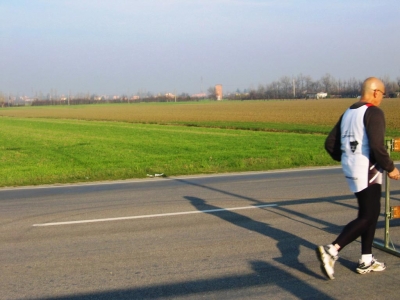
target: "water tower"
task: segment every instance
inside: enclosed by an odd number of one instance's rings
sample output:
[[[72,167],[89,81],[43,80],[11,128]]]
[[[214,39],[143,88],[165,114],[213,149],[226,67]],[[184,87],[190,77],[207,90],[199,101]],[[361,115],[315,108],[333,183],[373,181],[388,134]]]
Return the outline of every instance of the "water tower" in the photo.
[[[217,84],[215,87],[215,91],[216,99],[218,100],[222,100],[223,98],[223,93],[222,86],[221,84]]]

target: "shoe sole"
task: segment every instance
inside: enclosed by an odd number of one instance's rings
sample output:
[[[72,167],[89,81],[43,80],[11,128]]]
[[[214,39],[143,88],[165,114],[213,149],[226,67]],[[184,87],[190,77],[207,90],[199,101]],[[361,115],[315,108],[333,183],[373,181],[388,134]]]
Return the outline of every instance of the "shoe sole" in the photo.
[[[386,268],[385,266],[385,268],[377,270],[371,269],[364,269],[366,270],[360,269],[356,269],[356,272],[359,274],[364,275],[362,274],[367,274],[371,272],[380,272],[385,270]]]
[[[362,275],[365,274],[369,273],[373,270],[359,270],[357,269],[356,271],[357,273]]]
[[[320,266],[321,270],[325,275],[327,278],[332,280],[336,278],[331,274],[328,273],[324,266],[324,263],[322,259],[322,255],[323,255],[325,251],[323,250],[323,246],[319,246],[314,250],[316,251],[316,255],[317,257],[320,262]]]

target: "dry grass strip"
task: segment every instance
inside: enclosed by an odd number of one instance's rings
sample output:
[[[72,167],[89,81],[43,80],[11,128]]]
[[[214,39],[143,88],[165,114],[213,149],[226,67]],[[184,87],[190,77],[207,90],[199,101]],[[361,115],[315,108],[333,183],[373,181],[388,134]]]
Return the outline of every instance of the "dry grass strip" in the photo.
[[[145,123],[205,122],[255,122],[301,124],[333,125],[348,106],[357,101],[357,99],[323,99],[319,100],[294,100],[272,101],[232,101],[210,102],[180,103],[167,103],[151,104],[145,103],[133,104],[66,106],[29,107],[19,108],[6,108],[0,109],[0,116],[47,118],[58,118],[92,120],[115,121]],[[381,107],[385,113],[387,121],[387,127],[396,130],[400,130],[400,99],[384,99]]]

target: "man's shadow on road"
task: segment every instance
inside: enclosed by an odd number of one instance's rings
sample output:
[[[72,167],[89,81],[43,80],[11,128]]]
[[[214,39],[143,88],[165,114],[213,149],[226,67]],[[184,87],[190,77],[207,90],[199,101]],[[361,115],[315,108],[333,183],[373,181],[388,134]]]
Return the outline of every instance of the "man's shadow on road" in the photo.
[[[298,258],[300,254],[300,245],[313,250],[317,247],[312,243],[297,236],[277,228],[268,225],[268,224],[254,220],[246,216],[244,216],[233,211],[211,211],[213,210],[217,210],[222,208],[209,204],[204,200],[198,197],[186,196],[184,198],[190,201],[192,205],[199,210],[224,220],[242,228],[264,235],[277,241],[277,247],[281,253],[281,257],[273,259],[278,262],[291,268],[295,268],[299,271],[311,276],[322,279],[326,278],[310,270],[307,266],[300,262]]]

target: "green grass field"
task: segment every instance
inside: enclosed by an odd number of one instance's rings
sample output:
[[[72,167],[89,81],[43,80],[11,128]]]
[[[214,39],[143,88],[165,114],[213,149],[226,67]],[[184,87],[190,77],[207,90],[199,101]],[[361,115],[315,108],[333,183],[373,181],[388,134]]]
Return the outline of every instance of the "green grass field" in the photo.
[[[332,126],[313,124],[303,124],[264,122],[218,121],[201,120],[193,121],[174,121],[174,125],[147,124],[124,122],[87,120],[65,119],[53,115],[40,118],[28,116],[20,117],[0,117],[0,186],[16,186],[139,178],[162,173],[166,176],[190,174],[204,174],[246,171],[255,171],[312,166],[324,166],[336,164],[325,152],[323,146],[326,135]],[[38,111],[38,108],[23,108],[20,112]],[[85,110],[89,107],[75,107],[74,110]],[[127,106],[116,106],[123,112]],[[69,108],[59,108],[61,112]],[[397,158],[397,153],[392,157]]]

